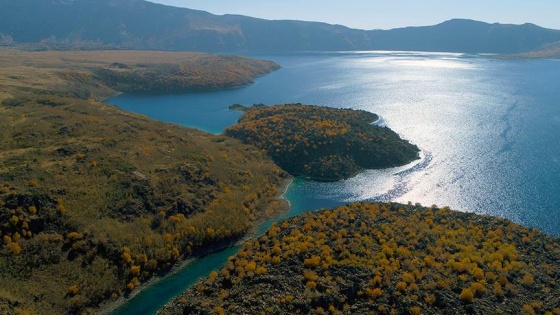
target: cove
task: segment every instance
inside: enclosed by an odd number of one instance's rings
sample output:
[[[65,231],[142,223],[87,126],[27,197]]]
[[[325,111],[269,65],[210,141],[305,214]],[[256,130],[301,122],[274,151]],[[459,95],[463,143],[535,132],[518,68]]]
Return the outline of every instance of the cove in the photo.
[[[228,110],[228,106],[235,103],[250,105],[256,103],[274,104],[299,103],[363,109],[380,115],[386,125],[422,149],[423,159],[414,165],[398,169],[366,171],[350,179],[333,183],[322,183],[296,179],[285,194],[291,205],[289,216],[310,210],[332,207],[352,201],[371,200],[421,203],[427,205],[449,206],[453,209],[503,217],[518,223],[538,228],[554,236],[560,236],[560,193],[560,106],[560,62],[555,60],[496,60],[470,55],[439,53],[395,52],[339,52],[291,54],[256,57],[272,60],[280,64],[283,68],[258,79],[254,85],[234,90],[205,93],[151,94],[124,94],[108,100],[110,104],[160,120],[196,128],[218,134],[238,119],[241,113]],[[167,289],[156,285],[145,290],[163,291]],[[152,310],[140,309],[143,314],[156,312],[157,307]],[[209,274],[211,268],[194,277]],[[164,304],[162,297],[153,298]],[[135,314],[135,312],[123,312],[118,314]],[[270,222],[261,227],[262,232]],[[137,304],[133,298],[129,304]]]

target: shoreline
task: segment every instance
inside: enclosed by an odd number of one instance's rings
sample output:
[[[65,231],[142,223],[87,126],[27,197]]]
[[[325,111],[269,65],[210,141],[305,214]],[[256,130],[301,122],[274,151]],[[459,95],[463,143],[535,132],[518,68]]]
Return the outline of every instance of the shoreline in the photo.
[[[122,295],[114,301],[103,303],[95,310],[97,314],[102,314],[104,315],[111,314],[134,299],[138,295],[142,293],[147,289],[163,280],[164,280],[177,274],[186,268],[195,261],[211,254],[219,252],[236,245],[238,241],[226,242],[230,245],[215,245],[204,251],[202,251],[198,254],[194,255],[176,263],[169,271],[161,275],[154,276],[147,281],[142,283],[137,287],[127,296]]]
[[[283,208],[279,211],[270,214],[270,216],[261,218],[255,222],[255,223],[248,231],[244,237],[237,241],[234,245],[242,245],[247,241],[259,236],[258,232],[262,225],[271,220],[280,219],[284,215],[290,213],[291,204],[289,200],[285,198],[285,194],[290,186],[294,180],[294,176],[288,175],[289,177],[282,180],[278,187],[279,189],[275,198],[280,200],[288,206],[285,209]]]
[[[170,271],[163,276],[155,276],[147,281],[142,283],[127,297],[121,296],[114,301],[104,303],[99,306],[96,310],[97,314],[105,315],[110,314],[114,312],[124,305],[131,301],[139,294],[151,286],[156,284],[162,280],[166,278],[176,274],[182,269],[186,267],[195,260],[198,258],[189,258],[179,263],[174,265]]]
[[[237,240],[233,240],[227,245],[216,245],[201,253],[185,259],[174,264],[170,270],[160,276],[154,276],[147,281],[142,283],[137,287],[127,296],[122,295],[115,300],[102,303],[96,308],[96,313],[105,315],[111,314],[134,299],[139,294],[143,292],[147,289],[165,279],[175,275],[187,267],[195,261],[210,254],[217,253],[231,247],[244,243],[244,242],[257,236],[257,233],[260,226],[269,220],[277,218],[284,214],[289,212],[291,204],[284,196],[290,186],[293,182],[293,176],[289,175],[289,177],[281,181],[278,187],[279,192],[277,194],[276,199],[279,199],[286,203],[286,208],[282,207],[282,210],[271,214],[267,219],[267,217],[257,220],[253,226],[248,230],[244,237]],[[255,83],[257,78],[264,76],[282,68],[277,63],[278,67],[274,67],[263,73],[253,76],[251,82],[222,89],[217,89],[213,91],[236,89],[251,85]],[[116,106],[106,102],[107,100],[120,95],[133,92],[124,92],[116,90],[114,94],[107,96],[103,96],[103,98],[95,101],[110,106]],[[156,91],[155,93],[170,93],[168,92]],[[154,91],[141,91],[144,93],[150,93]],[[129,113],[136,114],[136,113],[124,110]],[[181,126],[187,128],[193,128],[186,126]],[[211,133],[203,130],[202,132]],[[185,91],[189,93],[194,91]]]
[[[247,232],[245,236],[235,241],[228,242],[229,244],[216,245],[209,248],[201,253],[185,259],[177,263],[167,272],[159,276],[154,276],[147,281],[142,283],[137,287],[127,296],[119,296],[116,300],[100,304],[100,306],[96,309],[96,313],[104,315],[111,314],[116,311],[121,307],[132,301],[135,297],[159,282],[175,275],[182,271],[195,261],[211,254],[220,252],[228,248],[243,244],[245,242],[258,236],[258,229],[267,221],[276,219],[289,212],[291,206],[290,201],[285,198],[285,194],[295,179],[290,174],[288,178],[282,180],[278,186],[279,190],[275,199],[279,199],[287,204],[287,208],[281,211],[273,213],[270,217],[258,220]],[[173,300],[174,296],[166,304]]]
[[[280,198],[284,200],[288,205],[288,212],[291,207],[291,203],[285,196],[289,188],[293,183],[295,178],[294,176],[289,175],[290,177],[285,180],[284,181],[279,187],[282,192],[279,197]]]
[[[244,82],[237,84],[231,82],[221,87],[205,87],[191,88],[168,90],[151,90],[125,91],[121,91],[108,87],[116,92],[107,96],[103,95],[98,99],[94,100],[107,105],[116,106],[105,102],[106,101],[117,96],[125,94],[153,94],[157,95],[159,94],[163,95],[189,93],[204,93],[215,92],[239,89],[255,84],[257,79],[270,74],[283,68],[280,65],[273,61],[261,59],[254,59],[257,60],[262,60],[272,62],[276,66],[271,66],[269,69],[265,70],[261,73],[253,74],[249,82]]]

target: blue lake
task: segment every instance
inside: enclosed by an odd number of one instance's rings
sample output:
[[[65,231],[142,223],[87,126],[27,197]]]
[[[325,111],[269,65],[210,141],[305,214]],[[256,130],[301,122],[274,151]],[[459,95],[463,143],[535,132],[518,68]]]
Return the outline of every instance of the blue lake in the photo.
[[[407,166],[393,169],[366,171],[353,178],[335,183],[319,183],[296,178],[285,195],[291,204],[290,215],[358,200],[376,200],[420,203],[424,205],[449,206],[453,209],[497,216],[540,229],[554,236],[560,235],[560,60],[498,60],[469,55],[441,53],[385,52],[358,52],[354,53],[317,53],[252,56],[277,61],[282,69],[257,79],[256,84],[240,89],[207,93],[154,94],[123,94],[107,101],[126,110],[147,115],[156,119],[219,133],[239,119],[240,113],[228,110],[228,106],[234,103],[249,105],[256,103],[274,104],[299,103],[361,109],[379,114],[385,124],[422,149],[422,160]]]
[[[295,209],[305,210],[331,206],[345,202],[365,199],[420,202],[425,205],[449,206],[454,209],[498,216],[540,229],[555,236],[560,236],[560,60],[496,60],[461,54],[396,52],[359,52],[355,53],[315,53],[255,57],[277,61],[284,68],[258,79],[255,84],[241,89],[207,93],[159,94],[123,94],[107,101],[126,110],[143,114],[160,120],[197,128],[218,134],[238,119],[241,113],[228,110],[228,106],[234,103],[249,105],[256,103],[275,104],[291,102],[368,110],[380,115],[388,126],[423,150],[424,160],[413,168],[365,172],[351,179],[336,183],[318,183],[297,179],[286,194]]]

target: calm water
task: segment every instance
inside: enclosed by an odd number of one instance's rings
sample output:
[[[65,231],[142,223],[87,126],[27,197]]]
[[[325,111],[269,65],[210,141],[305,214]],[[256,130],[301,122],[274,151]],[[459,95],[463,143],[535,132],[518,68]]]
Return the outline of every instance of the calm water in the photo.
[[[236,121],[241,114],[227,109],[233,102],[248,105],[255,103],[275,104],[295,102],[366,110],[379,114],[385,124],[422,149],[423,159],[406,167],[379,171],[367,171],[351,179],[335,183],[320,183],[296,179],[285,195],[292,205],[291,214],[358,200],[389,200],[401,202],[419,202],[425,205],[449,206],[454,209],[504,217],[525,225],[536,227],[555,236],[560,236],[560,61],[547,60],[525,61],[494,60],[467,55],[439,53],[364,52],[360,53],[316,53],[258,57],[273,60],[282,65],[282,69],[257,80],[256,84],[241,89],[209,93],[161,95],[127,94],[113,98],[109,102],[127,110],[148,115],[154,118],[218,133]]]
[[[343,202],[368,199],[420,202],[425,205],[447,205],[455,209],[495,215],[538,228],[557,237],[560,232],[560,62],[549,60],[527,61],[500,61],[455,54],[413,53],[363,53],[304,54],[276,56],[257,56],[277,61],[283,69],[258,79],[256,84],[242,89],[209,93],[161,95],[127,94],[113,98],[109,102],[127,110],[144,114],[162,120],[218,133],[236,121],[240,113],[226,109],[233,103],[249,104],[258,103],[272,104],[294,102],[369,110],[381,115],[387,125],[421,148],[425,157],[421,164],[407,170],[368,171],[354,178],[337,183],[320,183],[298,180],[291,186],[287,195],[294,208],[304,210],[330,206]]]
[[[185,291],[185,289],[195,284],[198,279],[208,276],[212,270],[219,270],[227,261],[228,257],[235,254],[240,248],[239,246],[233,246],[222,251],[206,256],[201,259],[195,260],[177,273],[163,279],[146,289],[142,291],[127,303],[112,313],[113,315],[136,314],[141,315],[154,314],[173,298]]]

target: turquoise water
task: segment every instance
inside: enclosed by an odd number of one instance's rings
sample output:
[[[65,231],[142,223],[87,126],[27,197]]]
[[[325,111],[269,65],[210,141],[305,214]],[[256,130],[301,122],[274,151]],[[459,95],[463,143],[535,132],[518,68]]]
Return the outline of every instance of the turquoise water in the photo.
[[[112,313],[113,315],[130,314],[154,314],[166,304],[169,300],[185,291],[186,288],[196,283],[198,279],[206,277],[214,270],[218,270],[221,266],[227,262],[229,256],[233,255],[238,251],[240,247],[234,246],[193,261],[189,265],[178,272],[161,280],[150,287],[142,291],[127,303]]]
[[[560,60],[496,60],[469,55],[440,53],[386,52],[361,52],[357,53],[313,53],[256,57],[277,61],[284,68],[259,79],[254,85],[235,90],[207,93],[189,93],[165,95],[143,94],[124,94],[109,100],[111,104],[158,119],[218,133],[236,121],[241,114],[227,109],[233,102],[248,105],[255,103],[275,104],[291,102],[362,109],[379,114],[385,124],[422,149],[422,160],[407,166],[393,169],[366,171],[351,179],[334,183],[319,183],[296,178],[284,196],[291,202],[291,214],[359,200],[377,200],[420,203],[427,205],[449,206],[454,209],[498,216],[540,229],[554,236],[560,235]]]

